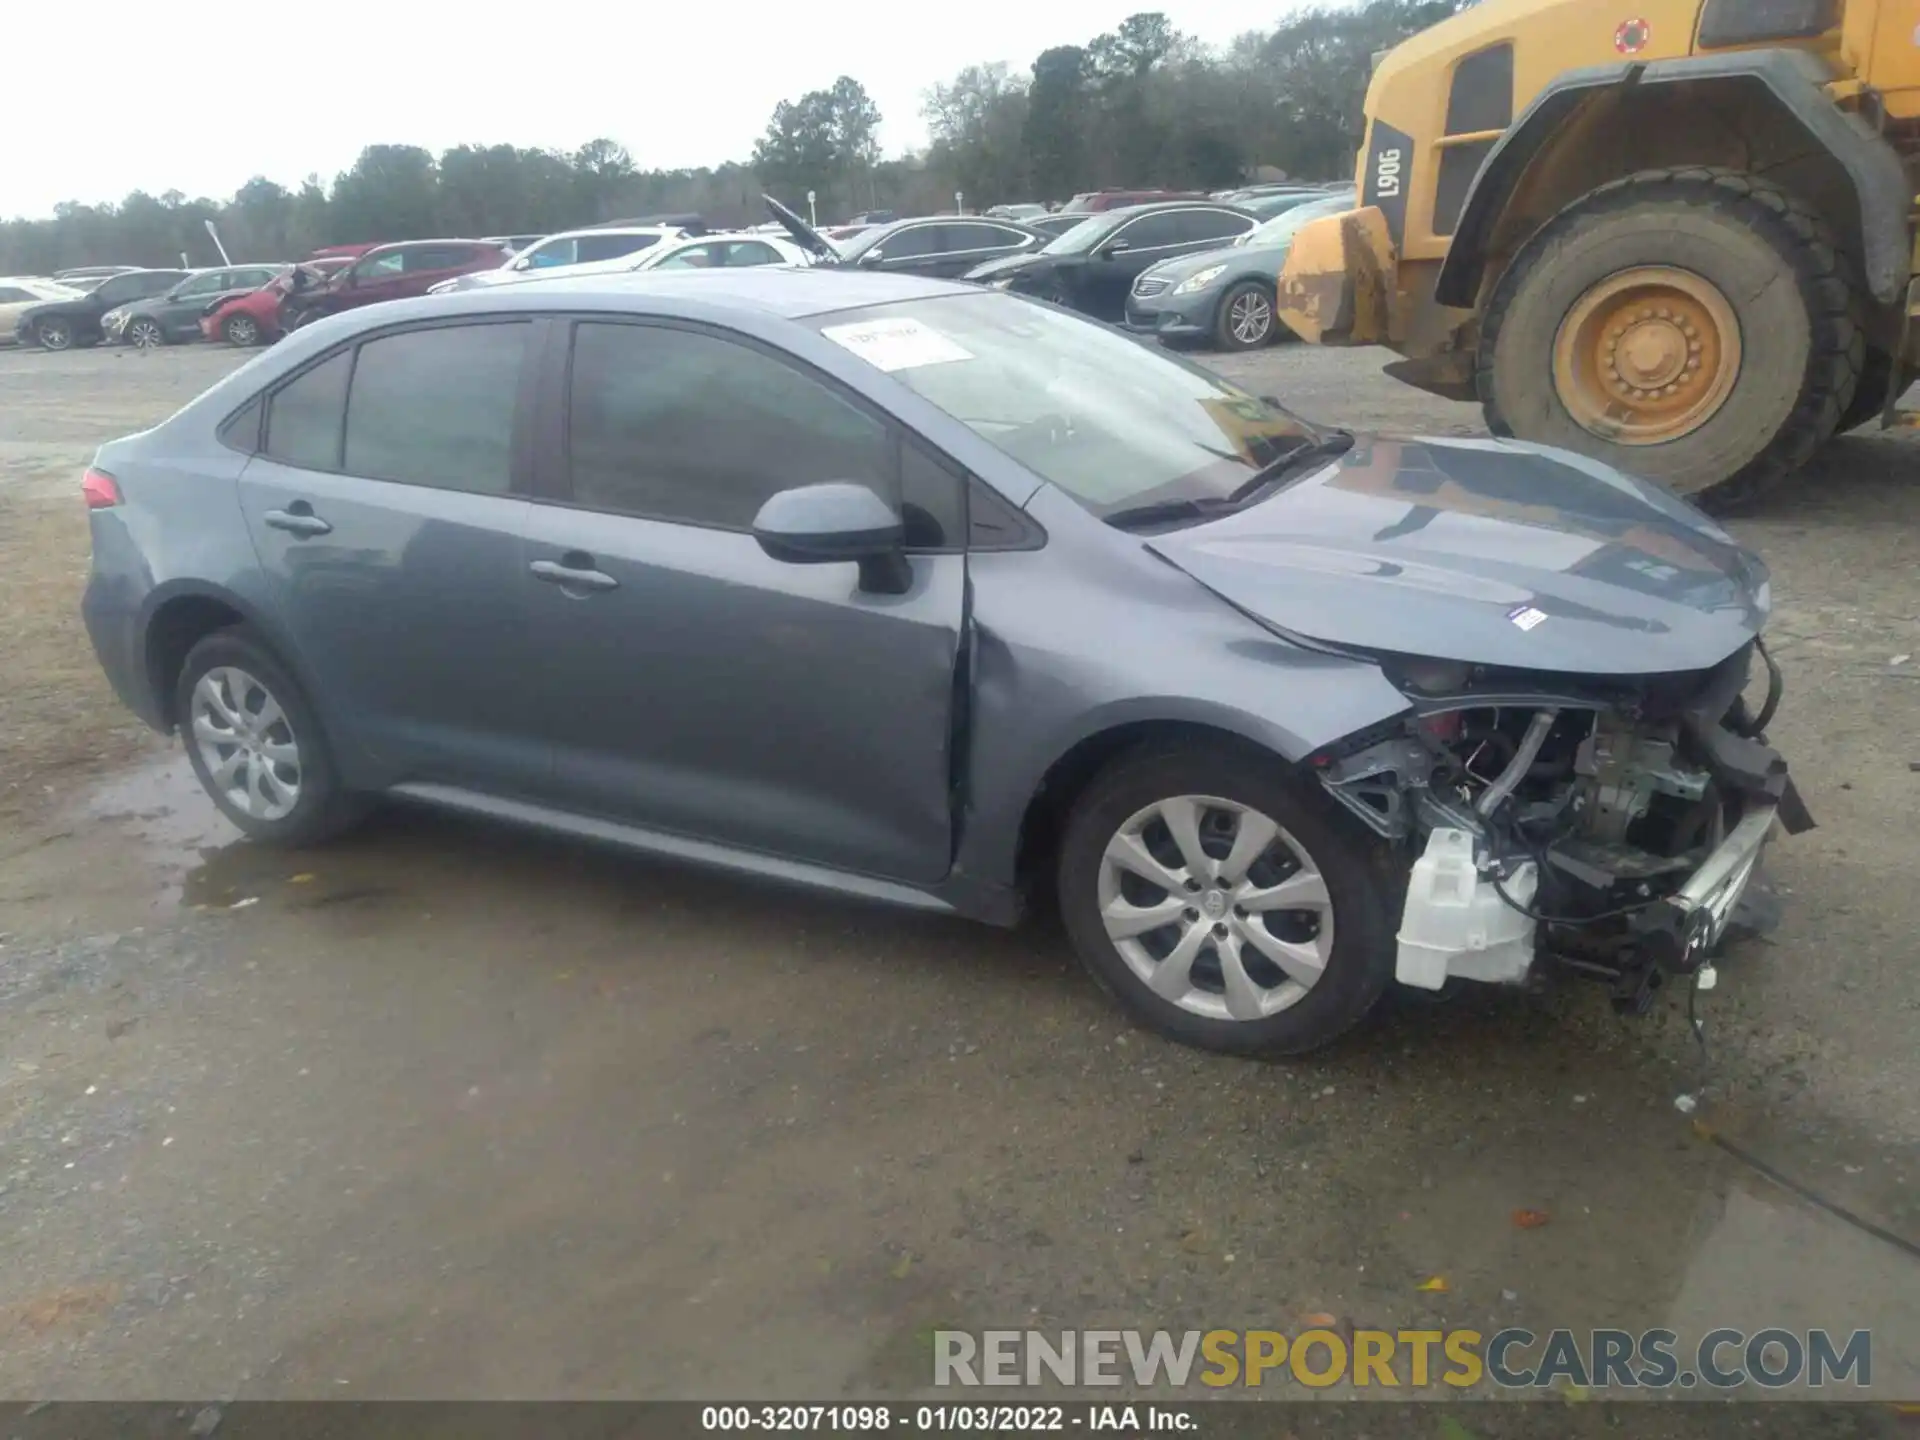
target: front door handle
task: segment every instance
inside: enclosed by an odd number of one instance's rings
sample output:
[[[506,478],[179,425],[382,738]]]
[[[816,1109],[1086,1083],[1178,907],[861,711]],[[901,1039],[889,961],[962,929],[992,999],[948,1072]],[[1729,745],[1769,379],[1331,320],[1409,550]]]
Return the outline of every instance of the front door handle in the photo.
[[[581,566],[574,566],[548,560],[538,560],[530,563],[529,569],[539,579],[570,589],[606,591],[617,588],[619,582],[612,576],[591,567],[591,563]]]
[[[269,510],[263,516],[263,523],[269,527],[281,530],[299,537],[313,537],[331,533],[333,528],[330,523],[314,514],[306,502],[296,501],[286,510]]]

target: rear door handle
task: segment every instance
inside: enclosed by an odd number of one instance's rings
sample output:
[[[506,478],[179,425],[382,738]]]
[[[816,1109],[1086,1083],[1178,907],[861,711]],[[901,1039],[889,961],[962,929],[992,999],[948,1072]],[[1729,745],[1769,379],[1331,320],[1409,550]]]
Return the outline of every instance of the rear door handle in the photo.
[[[581,566],[574,566],[548,560],[538,560],[530,563],[529,569],[539,579],[570,589],[606,591],[617,588],[619,583],[614,577],[591,567],[591,562]]]
[[[333,528],[330,523],[314,514],[306,502],[295,502],[288,510],[272,510],[265,512],[262,518],[266,526],[287,532],[299,537],[312,537],[331,533]]]

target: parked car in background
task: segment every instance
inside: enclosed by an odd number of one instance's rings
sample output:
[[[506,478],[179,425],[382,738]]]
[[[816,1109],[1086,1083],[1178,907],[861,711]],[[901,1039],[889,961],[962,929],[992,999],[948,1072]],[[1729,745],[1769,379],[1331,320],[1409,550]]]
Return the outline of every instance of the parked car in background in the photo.
[[[847,241],[829,245],[826,255],[798,231],[794,238],[829,263],[952,279],[987,261],[1035,252],[1048,242],[1046,236],[1016,221],[974,216],[947,215],[902,220],[869,229]]]
[[[1158,262],[1222,246],[1253,229],[1257,219],[1242,209],[1204,200],[1143,205],[1093,214],[1034,253],[1019,254],[985,263],[967,272],[964,278],[1065,304],[1102,320],[1119,321],[1123,316],[1129,291],[1137,275]]]
[[[737,232],[683,237],[614,259],[567,266],[555,266],[525,271],[502,270],[484,271],[435,284],[428,293],[439,294],[464,289],[535,282],[591,274],[614,274],[654,270],[742,268],[771,265],[807,265],[815,262],[816,256],[787,237],[752,232]]]
[[[422,295],[438,282],[467,274],[496,269],[509,257],[498,246],[477,239],[441,239],[390,243],[370,250],[314,287],[291,287],[283,298],[279,324],[283,332],[325,315],[378,302]]]
[[[615,259],[644,249],[666,240],[680,238],[691,232],[681,225],[596,226],[545,236],[509,255],[498,268],[516,271],[525,271]]]
[[[1016,220],[1029,223],[1035,219],[1049,214],[1047,206],[1039,203],[1018,203],[991,206],[983,213],[990,217]]]
[[[79,298],[85,292],[43,277],[0,277],[0,345],[14,345],[20,338],[16,331],[16,323],[23,312],[36,305]]]
[[[899,218],[896,212],[890,209],[875,209],[850,216],[845,223],[851,225],[866,225],[873,226],[891,224]]]
[[[1127,190],[1119,188],[1077,194],[1064,205],[1060,213],[1090,214],[1104,212],[1149,203],[1174,200],[1207,200],[1207,196],[1200,192],[1157,189]]]
[[[1126,302],[1124,322],[1128,329],[1170,340],[1201,340],[1227,351],[1251,350],[1269,343],[1284,326],[1275,321],[1275,288],[1295,231],[1311,219],[1352,208],[1352,195],[1313,191],[1308,200],[1259,225],[1224,248],[1211,249],[1155,263],[1135,278]]]
[[[541,233],[518,235],[492,236],[480,237],[488,243],[498,245],[510,253],[515,254],[540,242],[545,236]]]
[[[200,321],[210,307],[227,298],[254,292],[287,270],[285,264],[259,263],[201,271],[188,276],[160,295],[117,306],[100,317],[103,334],[110,343],[124,341],[135,348],[145,349],[202,338]]]
[[[54,351],[97,344],[104,338],[100,320],[109,311],[122,304],[149,298],[164,292],[193,272],[177,269],[130,270],[107,277],[90,292],[24,307],[15,319],[15,341]]]
[[[204,308],[198,322],[202,337],[244,347],[271,342],[281,337],[280,313],[286,295],[296,289],[318,289],[329,277],[355,262],[353,256],[320,256],[292,265],[260,288],[245,294],[216,299]]]
[[[1376,439],[1318,427],[1212,373],[1055,308],[923,277],[759,267],[676,284],[658,276],[577,279],[409,301],[312,325],[144,432],[101,445],[82,481],[93,554],[81,612],[106,679],[131,712],[178,741],[212,804],[255,842],[307,845],[348,829],[384,794],[754,876],[1009,925],[1046,897],[1088,970],[1142,1023],[1177,1041],[1237,1054],[1298,1053],[1328,1043],[1365,1017],[1393,984],[1522,983],[1553,957],[1629,991],[1702,964],[1725,934],[1772,832],[1811,825],[1781,756],[1739,697],[1771,605],[1765,563],[1664,488],[1548,447],[1472,438]],[[1621,794],[1652,796],[1643,824],[1621,821]],[[1759,718],[1779,703],[1777,665]]]

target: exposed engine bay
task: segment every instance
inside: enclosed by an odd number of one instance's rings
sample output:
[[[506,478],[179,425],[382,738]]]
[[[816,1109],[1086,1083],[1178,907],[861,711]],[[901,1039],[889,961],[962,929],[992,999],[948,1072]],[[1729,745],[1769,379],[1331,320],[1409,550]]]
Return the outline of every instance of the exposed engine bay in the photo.
[[[1404,984],[1435,990],[1452,978],[1519,984],[1542,956],[1610,984],[1621,1009],[1644,1011],[1663,976],[1700,972],[1729,930],[1776,820],[1791,834],[1813,826],[1764,730],[1780,700],[1780,673],[1757,639],[1707,672],[1607,679],[1502,673],[1452,662],[1406,661],[1394,677],[1415,703],[1411,714],[1316,754],[1312,761],[1326,790],[1405,856],[1408,880],[1395,976]],[[1756,656],[1766,669],[1766,697],[1751,714],[1742,696]]]

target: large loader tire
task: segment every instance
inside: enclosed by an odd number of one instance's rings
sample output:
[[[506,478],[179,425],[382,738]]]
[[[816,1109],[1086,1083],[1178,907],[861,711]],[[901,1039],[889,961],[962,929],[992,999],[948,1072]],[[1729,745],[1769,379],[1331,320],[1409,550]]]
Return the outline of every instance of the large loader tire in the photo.
[[[1661,482],[1712,510],[1736,509],[1797,468],[1834,432],[1853,399],[1866,356],[1845,261],[1821,221],[1780,189],[1737,171],[1693,168],[1642,172],[1599,188],[1566,207],[1525,244],[1497,285],[1483,324],[1476,385],[1492,432],[1558,445]]]

